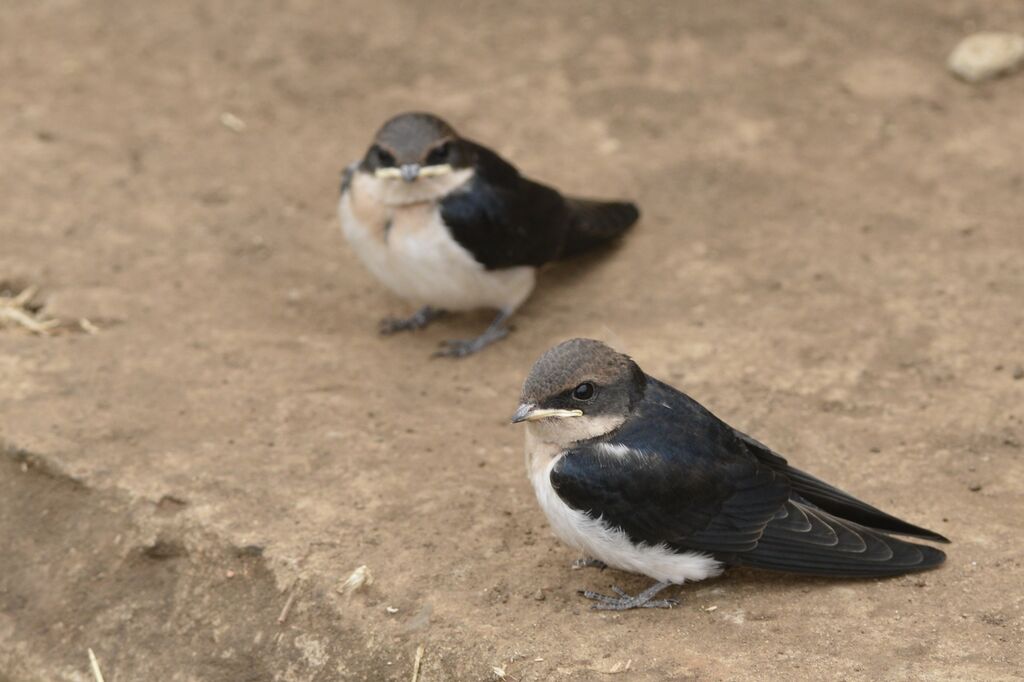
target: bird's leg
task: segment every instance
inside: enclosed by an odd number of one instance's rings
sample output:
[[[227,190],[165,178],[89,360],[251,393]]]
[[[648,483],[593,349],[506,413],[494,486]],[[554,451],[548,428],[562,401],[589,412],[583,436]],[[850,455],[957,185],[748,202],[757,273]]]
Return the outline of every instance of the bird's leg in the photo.
[[[510,330],[504,323],[510,316],[509,312],[501,311],[481,335],[473,339],[459,340],[446,340],[441,343],[441,348],[435,353],[435,357],[445,357],[462,358],[477,352],[489,345],[504,338],[509,334]]]
[[[415,313],[410,318],[402,318],[388,317],[381,320],[379,324],[379,330],[382,335],[391,335],[403,331],[411,331],[420,329],[426,326],[431,322],[443,316],[446,311],[428,306],[424,306]]]
[[[634,596],[629,595],[616,586],[612,586],[612,589],[619,597],[611,597],[591,591],[579,591],[581,595],[596,602],[591,608],[598,610],[609,610],[620,611],[638,608],[672,608],[678,604],[678,600],[674,599],[653,600],[653,597],[659,592],[672,584],[668,582],[658,582],[642,592]]]
[[[591,567],[603,570],[607,568],[607,564],[604,562],[598,559],[590,557],[583,557],[574,561],[571,568],[574,569],[590,568]]]

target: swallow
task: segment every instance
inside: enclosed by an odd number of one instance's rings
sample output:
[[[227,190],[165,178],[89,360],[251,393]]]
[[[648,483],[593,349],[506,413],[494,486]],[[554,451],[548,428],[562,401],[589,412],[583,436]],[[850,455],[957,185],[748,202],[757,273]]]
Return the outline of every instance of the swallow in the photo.
[[[945,554],[936,548],[895,538],[892,533],[948,543],[942,535],[898,519],[797,468],[763,444],[728,425],[687,395],[645,373],[632,359],[595,340],[575,339],[558,344],[539,358],[525,382],[513,423],[525,422],[527,471],[540,505],[559,539],[590,557],[577,565],[603,565],[647,576],[657,583],[635,596],[613,587],[617,597],[582,591],[597,609],[670,608],[676,600],[653,598],[667,586],[716,576],[730,565],[809,575],[860,578],[889,576],[935,568],[944,562]]]
[[[634,204],[567,197],[552,188],[523,177],[516,168],[493,151],[458,134],[447,122],[427,112],[403,113],[385,122],[362,159],[343,171],[339,212],[343,233],[370,272],[398,296],[420,307],[409,319],[385,318],[379,326],[383,335],[422,328],[446,312],[486,308],[498,310],[498,315],[481,335],[473,339],[444,341],[438,355],[463,358],[508,335],[507,320],[533,291],[537,269],[546,263],[581,254],[617,238],[636,222],[640,213]]]

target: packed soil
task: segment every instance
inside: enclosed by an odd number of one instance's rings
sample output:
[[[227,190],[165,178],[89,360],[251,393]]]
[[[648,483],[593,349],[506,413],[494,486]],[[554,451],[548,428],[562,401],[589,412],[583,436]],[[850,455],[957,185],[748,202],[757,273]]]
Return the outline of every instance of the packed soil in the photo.
[[[90,681],[89,648],[108,681],[405,680],[423,680],[1012,680],[1024,665],[1024,74],[969,86],[946,72],[945,57],[962,36],[989,28],[1024,31],[1024,5],[993,0],[729,3],[440,2],[131,2],[127,0],[13,0],[0,8],[0,295],[36,286],[26,314],[60,322],[42,335],[11,322],[0,334],[0,681]],[[544,348],[573,335],[602,338],[798,465],[897,515],[950,536],[948,563],[934,572],[886,580],[836,581],[741,571],[670,590],[678,609],[593,612],[576,590],[644,589],[650,580],[609,570],[569,570],[576,555],[552,536],[524,473],[521,430],[508,424],[525,373]],[[362,154],[383,119],[407,109],[431,109],[517,163],[524,172],[575,194],[635,198],[644,217],[618,248],[546,269],[507,340],[465,361],[430,359],[440,340],[478,334],[491,313],[457,315],[415,334],[379,338],[377,319],[411,310],[372,279],[343,241],[335,214],[340,169]],[[344,595],[340,585],[364,564],[373,582]]]

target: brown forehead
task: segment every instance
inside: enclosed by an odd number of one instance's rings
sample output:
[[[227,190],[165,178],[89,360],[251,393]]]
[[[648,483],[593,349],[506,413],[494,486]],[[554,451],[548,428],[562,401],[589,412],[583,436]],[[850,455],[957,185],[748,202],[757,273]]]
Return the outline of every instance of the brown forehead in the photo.
[[[411,155],[424,154],[448,142],[458,139],[450,136],[441,138],[425,144],[413,139],[410,139],[399,143],[389,144],[376,139],[375,144],[397,158],[407,157]]]
[[[535,364],[524,386],[523,394],[536,399],[556,394],[574,387],[584,381],[594,381],[600,384],[610,384],[632,373],[633,363],[628,357],[615,351],[601,342],[588,339],[574,339],[562,343],[546,352]]]
[[[457,137],[453,128],[443,120],[431,114],[415,112],[398,115],[385,123],[376,136],[375,142],[397,155],[402,155],[421,152],[428,147],[432,147]]]

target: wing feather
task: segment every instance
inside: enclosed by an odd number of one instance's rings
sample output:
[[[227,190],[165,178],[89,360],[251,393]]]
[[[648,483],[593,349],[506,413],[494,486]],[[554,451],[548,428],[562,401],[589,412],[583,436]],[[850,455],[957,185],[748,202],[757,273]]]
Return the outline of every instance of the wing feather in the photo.
[[[784,473],[790,481],[794,491],[807,501],[839,517],[847,519],[869,528],[941,542],[948,543],[948,539],[936,532],[914,525],[890,515],[815,477],[788,464],[786,460],[755,439],[736,430],[735,435],[751,450],[754,455],[773,468]]]
[[[441,203],[441,215],[454,239],[488,270],[520,266],[538,266],[556,259],[562,251],[569,227],[569,211],[565,199],[554,189],[524,178],[514,167],[492,151],[480,145],[473,144],[477,158],[474,175],[465,191],[452,192]]]

